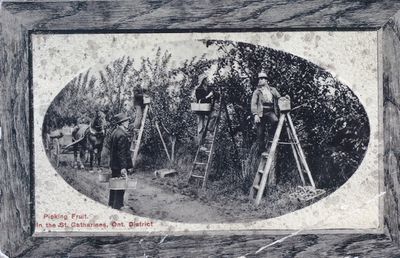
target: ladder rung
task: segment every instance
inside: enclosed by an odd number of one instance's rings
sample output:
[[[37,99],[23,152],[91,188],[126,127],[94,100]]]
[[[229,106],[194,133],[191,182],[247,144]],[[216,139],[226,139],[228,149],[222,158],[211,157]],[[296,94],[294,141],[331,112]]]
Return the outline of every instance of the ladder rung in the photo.
[[[196,165],[207,165],[207,163],[199,162],[195,162]]]
[[[278,142],[278,144],[285,145],[295,145],[299,143],[295,142]]]
[[[253,189],[254,188],[257,190],[259,190],[259,185],[253,185]]]
[[[262,157],[268,157],[268,155],[269,157],[268,152],[263,152],[262,155]]]
[[[204,178],[204,176],[196,175],[191,175],[191,177],[198,178]]]
[[[300,143],[297,142],[278,142],[278,144],[285,145],[295,145]],[[269,143],[272,143],[272,141],[269,141]]]
[[[264,172],[264,170],[259,170],[256,172],[263,174]]]

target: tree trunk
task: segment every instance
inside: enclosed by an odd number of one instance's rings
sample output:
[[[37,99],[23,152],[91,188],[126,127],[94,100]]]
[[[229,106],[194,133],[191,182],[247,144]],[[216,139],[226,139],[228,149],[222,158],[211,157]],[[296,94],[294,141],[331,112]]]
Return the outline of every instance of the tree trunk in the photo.
[[[171,162],[172,164],[175,160],[175,151],[176,141],[177,139],[175,135],[170,135],[169,138],[171,145]]]

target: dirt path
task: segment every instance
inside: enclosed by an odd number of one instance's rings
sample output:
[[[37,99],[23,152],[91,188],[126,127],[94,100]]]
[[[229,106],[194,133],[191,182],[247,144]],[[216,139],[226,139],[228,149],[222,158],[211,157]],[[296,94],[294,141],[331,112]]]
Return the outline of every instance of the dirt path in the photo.
[[[202,223],[222,221],[226,220],[218,212],[216,208],[202,203],[198,200],[192,198],[179,193],[175,193],[171,190],[165,189],[160,185],[153,181],[153,175],[149,173],[138,173],[134,175],[138,180],[137,189],[127,191],[125,195],[125,204],[134,210],[127,212],[145,217],[177,222],[183,222]],[[74,169],[65,167],[59,169],[60,173],[67,182],[80,192],[101,203],[107,205],[108,201],[108,183],[98,183],[98,173],[90,173],[86,170],[70,171]]]
[[[129,192],[128,205],[134,208],[138,215],[178,222],[194,222],[198,223],[213,222],[217,220],[222,221],[215,208],[206,205],[188,196],[173,192],[167,189],[163,189],[158,185],[149,181],[152,177],[152,175],[137,174],[138,182],[137,189]]]

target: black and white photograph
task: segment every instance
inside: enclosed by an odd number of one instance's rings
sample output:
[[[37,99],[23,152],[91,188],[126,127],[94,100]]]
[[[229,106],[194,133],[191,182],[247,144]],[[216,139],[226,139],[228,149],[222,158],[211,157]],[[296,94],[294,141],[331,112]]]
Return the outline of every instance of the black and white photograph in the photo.
[[[398,257],[400,253],[400,147],[400,69],[400,0],[366,1],[317,0],[313,1],[98,1],[77,0],[51,1],[0,0],[0,257],[353,257]]]
[[[288,219],[306,217],[305,221],[297,220],[300,226],[311,222],[310,228],[348,228],[333,216],[327,219],[312,219],[306,210],[312,208],[314,214],[329,212],[324,206],[343,205],[341,194],[341,189],[356,193],[353,197],[362,213],[365,206],[357,196],[366,194],[355,189],[349,180],[357,181],[357,173],[368,180],[365,186],[373,195],[379,192],[379,174],[375,174],[378,126],[376,114],[368,112],[366,105],[376,105],[379,98],[368,89],[368,84],[377,85],[377,69],[370,57],[357,61],[352,55],[369,51],[374,44],[364,46],[356,33],[330,33],[331,40],[344,40],[343,47],[350,51],[340,54],[349,58],[354,67],[349,82],[340,79],[342,68],[337,68],[333,49],[322,55],[329,58],[313,62],[318,44],[330,45],[319,33],[277,33],[234,34],[228,39],[219,35],[165,34],[35,35],[33,49],[33,61],[38,63],[38,74],[34,73],[34,105],[40,114],[35,117],[37,144],[41,145],[42,154],[37,159],[37,208],[45,204],[47,188],[58,188],[59,184],[49,178],[40,178],[44,167],[64,182],[63,187],[73,188],[90,205],[100,204],[112,213],[121,213],[134,219],[104,221],[95,208],[81,207],[72,198],[66,203],[74,209],[59,208],[52,203],[53,210],[46,209],[37,213],[38,231],[111,231],[140,230],[164,231],[166,223],[175,223],[175,231],[182,231],[181,225],[189,225],[194,230],[224,230],[224,225],[228,228],[242,230],[250,224],[257,229],[288,229],[297,228],[295,221],[281,228],[280,224],[289,213]],[[379,200],[366,210],[372,215],[359,223],[361,228],[380,228]],[[61,227],[47,228],[45,221],[57,221],[61,219],[67,220]],[[68,71],[44,58],[41,52],[65,66],[71,66]],[[40,72],[45,68],[55,73],[53,81]],[[77,54],[88,66],[67,60]],[[354,85],[351,80],[366,73],[371,74]],[[46,80],[57,85],[57,91],[44,86]],[[60,49],[54,43],[61,40],[68,44]],[[360,44],[356,51],[347,48],[354,43]],[[263,45],[263,36],[273,43]],[[267,221],[277,217],[276,225]],[[103,49],[111,49],[105,57]],[[310,61],[301,55],[310,56]]]

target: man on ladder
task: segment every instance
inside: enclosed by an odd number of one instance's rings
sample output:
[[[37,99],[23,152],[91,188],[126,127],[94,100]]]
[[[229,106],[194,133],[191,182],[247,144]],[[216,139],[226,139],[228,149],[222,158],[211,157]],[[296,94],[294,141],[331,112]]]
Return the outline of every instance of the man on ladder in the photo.
[[[147,92],[148,91],[147,84],[138,83],[133,90],[134,94],[134,101],[135,116],[133,124],[133,135],[130,149],[132,153],[132,163],[134,168],[136,163],[138,155],[144,127],[149,107],[150,98],[148,97]]]
[[[268,137],[271,138],[278,122],[277,111],[276,109],[277,101],[281,96],[277,90],[269,85],[267,79],[267,74],[261,71],[258,75],[258,87],[253,93],[251,103],[251,111],[254,116],[254,121],[256,125],[257,135],[257,140],[259,148],[259,154],[264,151],[266,146],[264,141],[265,137],[265,133],[267,122],[268,120],[269,124]]]
[[[199,77],[198,86],[195,91],[195,95],[197,103],[207,103],[211,105],[211,111],[206,114],[206,112],[201,112],[197,113],[198,121],[198,131],[197,129],[198,144],[202,143],[202,139],[206,134],[206,130],[213,131],[215,125],[218,117],[219,105],[218,101],[219,95],[210,84],[210,83],[205,75]]]
[[[134,90],[133,88],[134,96],[134,101],[135,117],[133,125],[134,130],[135,128],[135,133],[137,133],[136,131],[140,129],[141,124],[144,113],[145,108],[148,103],[146,100],[149,99],[148,95],[148,88],[147,84],[142,84],[138,83],[140,84],[136,84]]]
[[[324,193],[320,191],[318,193],[315,184],[309,168],[294,125],[290,115],[291,107],[289,95],[278,99],[278,104],[280,115],[272,141],[268,146],[267,151],[262,154],[258,169],[257,169],[253,184],[250,189],[250,198],[255,198],[255,206],[259,205],[269,179],[272,175],[273,165],[278,145],[279,144],[287,144],[291,145],[296,164],[303,186],[306,186],[306,182],[310,184],[311,192],[316,196]],[[286,131],[290,142],[281,142],[280,137],[285,122],[287,126]],[[305,174],[307,177],[307,182],[305,179]]]
[[[212,158],[215,146],[215,140],[217,132],[219,120],[221,114],[220,103],[221,99],[220,98],[221,94],[216,91],[210,84],[205,76],[201,76],[199,79],[199,84],[195,91],[196,101],[198,103],[205,104],[209,104],[210,108],[209,111],[202,111],[191,109],[197,113],[198,119],[198,129],[197,134],[198,147],[193,164],[192,168],[189,174],[189,182],[193,179],[201,179],[203,190],[206,186],[207,181],[212,162]]]
[[[271,141],[278,122],[278,118],[277,101],[281,96],[279,92],[275,88],[270,86],[267,79],[267,74],[264,72],[260,72],[258,75],[258,87],[253,93],[251,103],[251,111],[254,116],[254,120],[256,127],[257,134],[258,156],[260,156],[264,151],[268,151],[266,146],[268,146],[265,142],[265,138],[266,128],[268,128],[268,139]],[[276,180],[275,169],[275,161],[274,159],[272,167],[271,175],[268,182],[270,184],[275,184]]]
[[[144,130],[147,117],[150,112],[151,114],[151,109],[150,104],[151,100],[148,94],[148,88],[146,83],[142,85],[137,85],[134,89],[134,97],[135,117],[133,125],[133,131],[134,129],[130,150],[132,153],[132,161],[133,167],[135,167],[137,160],[142,138]],[[167,156],[168,160],[171,161],[170,155],[169,154],[164,140],[157,120],[155,122],[155,126],[157,130]]]

